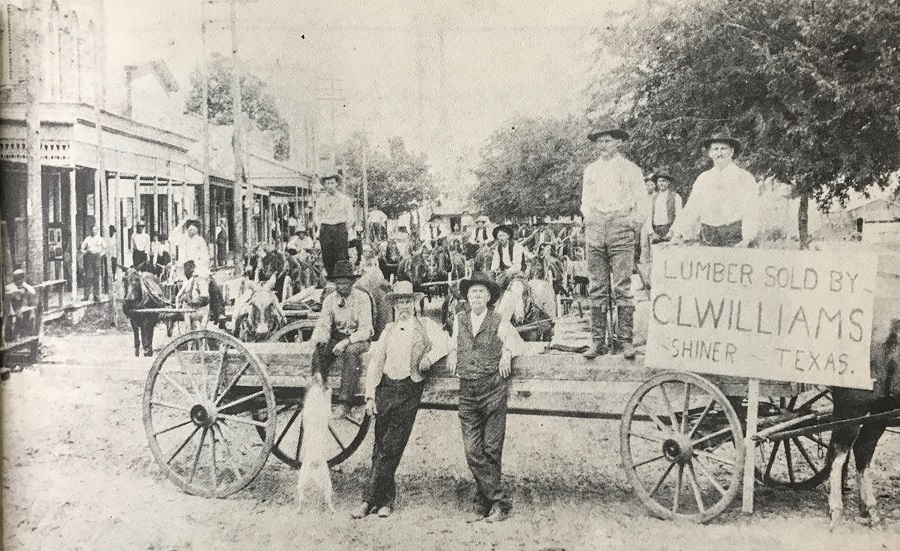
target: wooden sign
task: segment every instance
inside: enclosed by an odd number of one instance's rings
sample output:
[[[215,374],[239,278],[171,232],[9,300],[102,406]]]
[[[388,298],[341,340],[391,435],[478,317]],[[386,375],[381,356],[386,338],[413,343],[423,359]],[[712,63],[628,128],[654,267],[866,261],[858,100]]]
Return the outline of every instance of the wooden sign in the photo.
[[[872,388],[869,360],[878,255],[699,247],[668,247],[654,251],[652,271],[652,292],[646,363],[654,368],[866,389]]]

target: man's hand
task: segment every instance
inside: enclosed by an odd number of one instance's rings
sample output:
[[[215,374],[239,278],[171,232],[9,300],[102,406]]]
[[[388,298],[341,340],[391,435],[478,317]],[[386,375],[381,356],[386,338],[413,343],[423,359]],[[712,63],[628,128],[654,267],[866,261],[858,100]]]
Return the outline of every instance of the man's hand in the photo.
[[[343,353],[350,344],[349,339],[345,339],[340,341],[333,347],[332,352],[335,356],[339,356],[343,354]]]
[[[377,409],[375,401],[373,398],[367,398],[366,400],[365,409],[369,416],[374,417],[377,415]]]
[[[420,372],[426,372],[430,370],[432,364],[429,359],[427,355],[424,355],[421,359],[419,363],[418,368]]]
[[[455,356],[448,356],[446,361],[447,367],[449,371],[451,376],[456,376],[457,372],[457,360]]]
[[[504,379],[509,377],[511,373],[511,357],[505,354],[501,356],[499,364],[499,371],[501,375]]]

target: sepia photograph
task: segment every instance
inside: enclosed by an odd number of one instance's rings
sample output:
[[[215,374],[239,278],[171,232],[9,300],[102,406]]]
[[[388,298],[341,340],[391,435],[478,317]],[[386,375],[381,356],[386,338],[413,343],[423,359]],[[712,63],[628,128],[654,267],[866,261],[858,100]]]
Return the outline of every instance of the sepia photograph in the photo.
[[[0,15],[0,550],[114,550],[687,551],[900,550],[900,0],[342,0],[1,0]]]

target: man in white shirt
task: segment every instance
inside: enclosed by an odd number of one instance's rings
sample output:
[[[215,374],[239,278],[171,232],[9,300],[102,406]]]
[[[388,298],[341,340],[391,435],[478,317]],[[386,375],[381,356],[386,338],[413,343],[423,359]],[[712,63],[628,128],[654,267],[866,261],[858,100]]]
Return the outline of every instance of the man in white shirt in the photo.
[[[499,225],[493,229],[493,236],[497,243],[493,248],[493,255],[491,265],[491,271],[495,273],[508,272],[520,272],[525,270],[524,262],[535,256],[519,243],[511,240],[514,230],[511,226],[505,225]]]
[[[752,174],[734,164],[733,159],[741,151],[741,142],[734,138],[721,133],[703,141],[702,146],[708,148],[707,152],[714,166],[698,176],[687,203],[673,224],[670,233],[676,243],[688,239],[699,238],[704,245],[728,247],[746,247],[757,238],[759,223],[759,186]]]
[[[348,259],[348,223],[356,218],[352,200],[346,195],[338,191],[341,179],[339,174],[321,178],[321,183],[324,190],[316,199],[313,214],[313,220],[318,229],[318,236],[321,248],[323,261],[326,272],[330,277],[338,260]]]
[[[487,230],[487,224],[489,220],[487,216],[481,215],[476,220],[475,227],[472,235],[470,239],[470,243],[479,246],[490,241],[489,234]]]
[[[588,136],[589,140],[596,142],[599,158],[584,169],[581,209],[585,230],[587,261],[590,279],[589,294],[592,301],[592,344],[584,356],[590,360],[607,352],[607,315],[611,308],[618,308],[617,338],[626,359],[635,359],[636,352],[632,343],[634,309],[630,284],[634,267],[635,245],[640,229],[646,220],[649,203],[641,169],[618,152],[629,135],[611,120],[606,118]]]
[[[200,228],[200,222],[195,219],[189,219],[185,223],[186,236],[181,244],[179,261],[183,264],[191,260],[195,263],[197,276],[205,277],[210,274],[210,257],[208,247],[204,238],[199,234]]]
[[[375,435],[371,469],[361,506],[351,513],[352,518],[361,518],[376,511],[382,519],[392,514],[396,497],[395,474],[413,427],[422,395],[425,377],[433,364],[449,352],[450,338],[437,323],[427,318],[415,316],[415,305],[424,297],[423,293],[415,293],[410,282],[402,281],[394,284],[392,292],[385,295],[385,302],[394,308],[396,321],[389,323],[371,349],[365,387],[366,409],[375,419]]]
[[[91,234],[82,241],[81,248],[83,255],[83,260],[85,280],[85,291],[83,301],[88,301],[92,291],[95,303],[100,301],[100,273],[101,259],[105,252],[105,240],[99,234],[99,228],[95,225],[91,230]]]
[[[144,232],[145,226],[143,220],[136,223],[136,232],[132,237],[132,266],[137,269],[148,260],[151,250],[151,242],[149,234]]]
[[[494,311],[493,306],[500,297],[500,290],[490,274],[476,272],[471,277],[460,282],[460,293],[467,298],[468,308],[455,316],[447,364],[450,372],[460,378],[459,395],[459,412],[466,460],[476,482],[475,511],[470,521],[500,522],[508,517],[512,504],[501,482],[501,466],[507,414],[508,386],[512,359],[524,352],[524,343],[515,328]]]

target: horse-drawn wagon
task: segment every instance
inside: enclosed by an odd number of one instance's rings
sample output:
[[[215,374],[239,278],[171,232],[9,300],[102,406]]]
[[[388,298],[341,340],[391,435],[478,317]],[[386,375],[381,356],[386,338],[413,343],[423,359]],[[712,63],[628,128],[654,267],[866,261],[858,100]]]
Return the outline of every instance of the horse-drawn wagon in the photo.
[[[770,486],[813,488],[827,478],[832,457],[829,434],[832,429],[900,419],[899,409],[872,416],[837,419],[832,415],[828,389],[808,382],[823,374],[804,371],[802,378],[779,374],[776,369],[741,372],[740,362],[727,364],[738,374],[712,373],[698,361],[699,373],[684,368],[683,347],[673,356],[672,335],[658,318],[645,350],[633,363],[618,356],[606,356],[590,361],[573,354],[555,352],[545,343],[529,343],[529,352],[514,359],[509,386],[509,414],[620,420],[620,459],[636,495],[653,515],[707,522],[724,511],[743,488],[744,510],[752,511],[754,480]],[[241,490],[258,474],[270,453],[293,467],[299,467],[304,389],[310,384],[311,344],[302,342],[245,343],[218,331],[195,331],[174,339],[159,353],[148,376],[143,398],[144,422],[152,453],[168,477],[188,493],[220,498]],[[329,465],[337,465],[356,451],[364,439],[371,420],[363,414],[332,419],[329,428],[333,439]],[[440,361],[433,367],[422,398],[423,409],[456,410],[458,383]],[[751,348],[741,355],[742,340],[736,337],[738,351],[728,347],[690,348],[717,365],[727,352],[734,357],[769,359],[764,350]],[[874,269],[856,281],[868,280],[869,290],[846,300],[862,308],[874,285]],[[841,378],[837,365],[825,380],[857,384],[869,377]],[[871,309],[845,324],[842,336],[863,319],[871,319]],[[852,346],[843,349],[844,361],[860,368]],[[634,389],[624,405],[608,398],[617,393],[623,399],[622,386]],[[659,280],[651,303],[659,304],[667,286]],[[687,318],[679,319],[676,328],[687,332]],[[803,293],[802,274],[798,289],[785,291]],[[867,347],[866,330],[858,335]],[[735,291],[724,284],[726,294]],[[664,317],[661,309],[652,316]],[[667,352],[670,361],[660,362]]]

